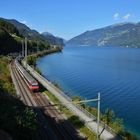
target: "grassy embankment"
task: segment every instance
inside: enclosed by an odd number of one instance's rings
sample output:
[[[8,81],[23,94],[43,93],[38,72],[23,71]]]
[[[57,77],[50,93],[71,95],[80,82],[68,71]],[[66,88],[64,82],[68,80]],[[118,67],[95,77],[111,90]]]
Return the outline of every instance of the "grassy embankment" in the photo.
[[[55,104],[56,104],[58,108],[67,118],[77,129],[77,130],[89,140],[97,140],[97,139],[96,135],[87,128],[82,121],[80,121],[78,117],[74,115],[74,114],[61,104],[61,102],[53,95],[50,92],[46,91],[43,93],[46,94],[51,101]],[[106,109],[104,113],[101,114],[101,121],[105,123],[109,126],[114,130],[116,134],[123,136],[124,139],[127,140],[137,140],[137,138],[135,136],[128,132],[124,129],[123,120],[119,118],[116,117],[114,112],[112,110],[108,109]],[[81,108],[82,107],[92,114],[97,117],[97,109],[93,107],[88,106],[84,104],[81,104]],[[73,102],[77,101],[75,102],[82,100],[78,97],[74,97],[72,98]]]
[[[115,134],[119,135],[120,136],[124,139],[129,140],[135,140],[137,139],[133,134],[129,132],[124,128],[124,124],[123,119],[119,118],[116,116],[114,111],[108,108],[102,113],[100,113],[100,118],[103,124],[105,124],[111,128]],[[81,107],[86,110],[92,114],[97,118],[97,109],[94,107],[89,106],[86,104],[87,105],[83,104],[80,104]],[[76,96],[72,98],[73,102],[76,102],[81,100],[81,98],[77,96]]]
[[[8,133],[13,139],[14,140],[35,140],[39,139],[37,131],[38,132],[39,125],[36,120],[36,115],[31,108],[30,108],[26,106],[20,101],[16,95],[16,94],[12,80],[10,75],[10,71],[8,66],[11,60],[6,57],[0,57],[0,130],[2,130]]]

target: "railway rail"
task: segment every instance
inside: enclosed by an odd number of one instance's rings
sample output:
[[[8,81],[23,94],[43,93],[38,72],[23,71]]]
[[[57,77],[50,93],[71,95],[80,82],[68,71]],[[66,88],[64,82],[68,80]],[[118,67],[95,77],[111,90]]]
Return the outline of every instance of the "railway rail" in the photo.
[[[36,105],[34,101],[31,99],[29,95],[28,96],[29,90],[27,93],[27,87],[21,84],[23,84],[23,81],[20,80],[22,80],[18,73],[14,64],[13,63],[12,61],[11,66],[11,71],[13,75],[14,79],[15,78],[17,89],[18,89],[22,100],[26,105],[34,108],[34,110],[37,114],[37,118],[42,127],[39,133],[40,135],[40,140],[52,140],[50,139],[58,140],[57,136],[55,136],[53,132],[50,128],[51,127],[46,127],[44,126],[48,125],[46,120],[44,116],[42,114],[40,110],[36,109],[35,110],[35,105]]]
[[[11,71],[15,79],[17,88],[19,91],[21,98],[26,105],[32,107],[37,114],[37,118],[40,123],[42,126],[42,128],[40,132],[40,136],[41,140],[78,140],[82,140],[85,138],[81,138],[78,133],[75,129],[71,123],[64,119],[64,118],[56,108],[52,105],[50,103],[46,97],[43,94],[39,93],[34,93],[30,90],[29,89],[25,82],[16,68],[17,67],[13,64],[15,63],[13,61],[11,64]]]

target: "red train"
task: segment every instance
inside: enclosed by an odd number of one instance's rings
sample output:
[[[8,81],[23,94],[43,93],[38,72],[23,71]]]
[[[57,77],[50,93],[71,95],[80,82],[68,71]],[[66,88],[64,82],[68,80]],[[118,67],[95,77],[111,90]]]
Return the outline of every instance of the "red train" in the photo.
[[[30,90],[34,91],[38,91],[39,90],[39,86],[37,81],[22,67],[17,60],[15,60],[15,64],[17,69],[19,73],[23,78]]]

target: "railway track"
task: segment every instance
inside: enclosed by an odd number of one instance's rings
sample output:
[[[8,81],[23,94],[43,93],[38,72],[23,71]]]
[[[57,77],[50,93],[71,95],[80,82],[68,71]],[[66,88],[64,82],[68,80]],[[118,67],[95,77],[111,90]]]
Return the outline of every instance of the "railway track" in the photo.
[[[53,106],[52,106],[43,94],[34,94],[39,100],[40,98],[40,102],[39,105],[44,106],[44,114],[51,116],[51,118],[52,118],[54,119],[49,121],[52,121],[53,125],[57,128],[57,132],[56,133],[60,132],[58,133],[61,134],[62,138],[60,139],[69,140],[76,140],[78,139],[78,136],[76,136],[77,131],[75,131],[75,129],[72,125],[71,123],[70,123],[66,120],[64,118],[58,110]],[[79,139],[83,139],[84,138],[80,138],[79,136]]]
[[[75,129],[73,125],[68,121],[62,121],[65,120],[61,113],[55,108],[57,107],[52,106],[49,108],[50,114],[50,116],[52,112],[53,113],[55,120],[59,122],[60,120],[61,124],[62,129],[63,129],[66,131],[64,132],[71,136],[70,139],[76,140],[75,136],[74,136],[70,134],[74,134],[75,133]],[[44,104],[49,105],[50,104],[48,100],[49,99],[45,99],[47,98],[43,95],[42,94],[41,99],[44,103]],[[48,107],[46,107],[46,110],[48,110]]]
[[[55,107],[51,105],[47,98],[42,94],[38,93],[34,93],[29,90],[23,79],[20,75],[15,67],[14,63],[12,61],[11,68],[11,69],[15,78],[17,82],[18,89],[20,90],[21,97],[23,101],[25,104],[34,108],[34,110],[37,114],[38,121],[40,122],[43,127],[43,128],[41,131],[41,140],[84,140],[78,134],[78,133],[73,126],[73,125],[63,118],[63,117],[60,113]]]
[[[37,119],[41,126],[42,126],[41,130],[39,130],[40,138],[40,140],[58,140],[57,136],[53,133],[53,130],[51,130],[46,119],[42,113],[38,108],[35,108],[36,106],[35,102],[29,97],[32,97],[28,95],[29,91],[27,93],[27,86],[24,85],[22,80],[17,71],[13,63],[11,65],[11,70],[13,74],[14,78],[15,76],[17,87],[18,85],[18,89],[21,91],[19,91],[22,99],[24,103],[28,106],[33,107],[33,109],[37,114]],[[49,127],[46,127],[47,126]]]

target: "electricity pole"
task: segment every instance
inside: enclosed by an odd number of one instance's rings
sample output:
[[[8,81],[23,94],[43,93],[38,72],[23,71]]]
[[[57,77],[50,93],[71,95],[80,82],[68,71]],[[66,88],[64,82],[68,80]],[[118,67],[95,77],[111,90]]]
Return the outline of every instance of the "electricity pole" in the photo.
[[[24,41],[22,39],[22,56],[24,59]]]
[[[25,36],[25,58],[26,68],[27,70],[27,38]]]
[[[39,51],[38,40],[37,43],[37,54]]]
[[[99,132],[100,134],[99,129],[100,117],[100,93],[98,93],[98,109],[97,122],[97,138],[99,138]]]

